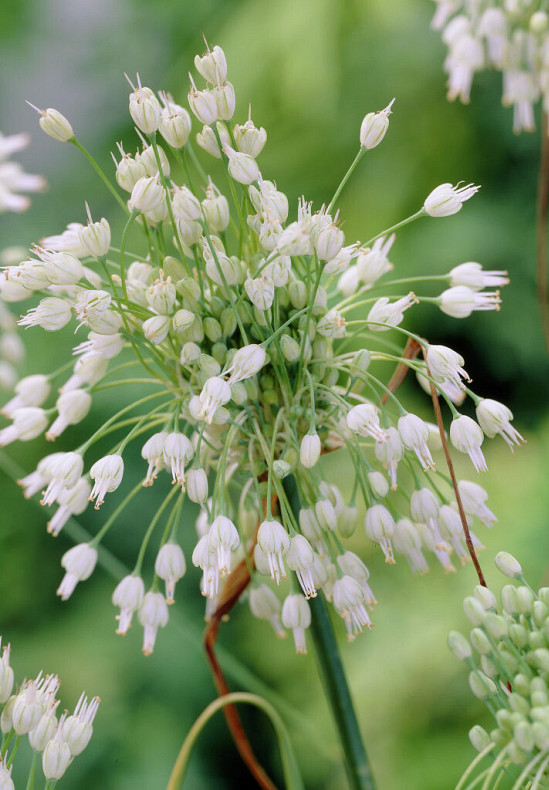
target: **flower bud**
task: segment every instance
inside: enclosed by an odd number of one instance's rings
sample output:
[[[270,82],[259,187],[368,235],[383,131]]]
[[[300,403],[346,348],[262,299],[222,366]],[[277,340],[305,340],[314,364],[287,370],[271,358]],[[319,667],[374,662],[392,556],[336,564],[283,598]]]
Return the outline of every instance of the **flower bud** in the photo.
[[[319,459],[321,451],[321,444],[319,436],[315,433],[307,433],[302,439],[300,447],[300,461],[303,466],[308,469],[314,467]]]
[[[457,213],[461,208],[463,203],[470,198],[481,188],[472,184],[460,188],[454,187],[448,182],[439,186],[432,191],[426,199],[424,203],[424,209],[426,213],[433,217],[445,217]]]
[[[187,492],[188,496],[191,501],[202,505],[207,501],[208,495],[208,482],[205,470],[201,468],[189,470],[187,477]]]
[[[255,158],[260,154],[267,140],[267,131],[262,127],[258,130],[250,119],[243,125],[235,125],[234,130],[234,135],[236,144],[239,151]]]
[[[376,147],[383,139],[389,126],[389,116],[391,113],[391,108],[395,100],[394,98],[385,109],[375,113],[370,113],[365,116],[362,122],[360,130],[360,143],[363,148],[370,150]]]
[[[242,184],[247,185],[251,184],[259,179],[260,175],[258,167],[254,159],[250,156],[246,154],[237,152],[229,146],[225,146],[223,149],[228,158],[228,168],[230,176],[236,181]]]
[[[98,258],[105,257],[109,252],[111,240],[111,233],[108,221],[104,217],[98,222],[92,223],[91,219],[87,226],[80,229],[78,234],[81,243],[91,257]]]
[[[190,135],[191,129],[191,119],[187,110],[180,106],[170,101],[168,101],[162,110],[159,125],[159,131],[166,141],[172,148],[179,149],[185,146]]]
[[[168,542],[163,545],[158,554],[155,561],[155,572],[159,578],[163,579],[166,583],[166,604],[174,604],[175,583],[185,574],[186,566],[184,555],[181,547],[176,543]]]
[[[208,47],[208,51],[202,56],[195,55],[194,62],[195,67],[202,77],[213,86],[225,82],[227,75],[227,64],[225,54],[221,47],[217,45],[210,51]]]
[[[133,121],[140,130],[146,134],[149,135],[157,131],[159,127],[161,112],[161,105],[151,89],[139,85],[138,89],[133,91],[130,95],[129,100],[129,111]]]
[[[72,757],[70,749],[66,742],[63,741],[59,735],[47,743],[42,754],[42,767],[44,775],[47,779],[52,779],[57,780],[61,778],[67,769]]]
[[[40,110],[29,103],[31,107],[37,110],[40,116],[39,121],[40,128],[47,134],[54,139],[63,142],[72,141],[74,138],[74,133],[72,127],[67,118],[55,109],[51,108],[44,110]]]
[[[162,342],[168,334],[171,323],[170,317],[165,315],[158,315],[145,320],[142,326],[144,336],[152,343],[156,345]]]
[[[522,570],[521,566],[513,556],[507,552],[502,551],[497,554],[495,558],[495,564],[502,574],[510,578],[520,578],[522,575]]]
[[[496,686],[492,680],[479,670],[471,672],[469,676],[469,683],[472,691],[475,696],[480,699],[484,699],[496,693]]]
[[[479,725],[474,725],[469,732],[469,738],[474,748],[480,752],[486,749],[491,743],[490,737],[486,730]]]
[[[57,595],[61,596],[61,600],[66,601],[72,594],[78,582],[86,580],[91,576],[95,568],[97,562],[98,554],[97,550],[89,544],[78,544],[67,551],[62,557],[61,564],[66,572],[64,577],[57,591]]]
[[[471,646],[465,637],[460,633],[456,631],[451,631],[448,636],[448,645],[451,651],[458,660],[463,661],[472,657],[472,653]]]
[[[190,78],[191,84],[191,88],[188,94],[188,101],[192,112],[199,121],[207,126],[211,126],[218,118],[218,111],[215,96],[208,90],[198,91],[191,76]]]
[[[156,176],[141,178],[136,182],[132,190],[129,204],[132,211],[149,212],[156,210],[165,202],[165,195],[163,187],[160,183],[157,174]]]
[[[217,117],[221,120],[230,120],[233,116],[236,103],[234,86],[229,82],[225,82],[222,84],[216,85],[212,91],[217,107]]]

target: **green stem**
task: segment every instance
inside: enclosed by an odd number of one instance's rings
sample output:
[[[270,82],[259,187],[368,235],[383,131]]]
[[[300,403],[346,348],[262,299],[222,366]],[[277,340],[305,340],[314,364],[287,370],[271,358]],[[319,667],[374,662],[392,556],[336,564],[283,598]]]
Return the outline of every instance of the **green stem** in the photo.
[[[331,214],[332,209],[337,201],[343,189],[362,157],[367,150],[362,145],[348,170],[344,176],[331,200],[326,212],[327,214]]]
[[[345,764],[351,790],[374,790],[375,786],[350,693],[338,649],[335,635],[323,593],[319,592],[318,596],[310,601],[312,616],[311,628],[318,667],[323,683],[326,695],[334,717],[343,749]],[[300,506],[296,482],[293,476],[287,476],[282,483],[295,517],[298,518]]]
[[[33,755],[26,787],[26,790],[34,790],[35,786],[36,770],[38,756],[37,752],[34,752]]]
[[[423,216],[427,216],[425,209],[422,207],[419,211],[398,223],[394,225],[389,228],[384,230],[368,240],[363,246],[366,247],[373,243],[376,240],[391,233],[401,227]]]
[[[179,790],[183,785],[189,762],[195,743],[203,728],[216,712],[226,706],[239,702],[253,705],[264,711],[269,718],[277,735],[280,751],[286,790],[305,790],[299,771],[290,738],[284,723],[275,709],[262,697],[246,692],[234,692],[222,696],[211,703],[196,720],[190,730],[183,744],[171,774],[166,790]]]
[[[129,209],[124,201],[115,189],[101,168],[92,156],[79,142],[75,137],[69,141],[85,156],[119,204],[126,214],[130,213]]]

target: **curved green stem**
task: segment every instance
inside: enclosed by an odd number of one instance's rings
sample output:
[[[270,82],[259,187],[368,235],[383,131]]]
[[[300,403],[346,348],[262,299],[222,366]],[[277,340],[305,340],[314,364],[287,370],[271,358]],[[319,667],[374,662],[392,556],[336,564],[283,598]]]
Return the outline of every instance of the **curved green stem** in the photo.
[[[350,787],[354,790],[374,790],[375,786],[350,693],[337,645],[336,639],[324,596],[321,591],[317,597],[310,600],[312,616],[311,627],[319,673],[322,679],[326,695],[336,724],[343,749],[345,765]],[[287,476],[282,483],[294,515],[298,518],[300,506],[296,482],[293,476]]]
[[[126,214],[130,214],[129,209],[124,201],[115,189],[101,168],[92,156],[80,143],[76,138],[72,138],[70,141],[86,158],[90,163],[119,204]]]
[[[339,185],[326,210],[326,214],[330,214],[344,187],[367,149],[361,146],[356,156]]]
[[[217,711],[228,705],[240,702],[253,705],[264,711],[269,718],[277,735],[280,751],[286,790],[305,790],[299,771],[290,738],[286,728],[281,718],[275,709],[262,697],[246,692],[234,692],[222,696],[211,703],[196,720],[184,741],[165,790],[179,790],[183,784],[194,745],[204,727]]]

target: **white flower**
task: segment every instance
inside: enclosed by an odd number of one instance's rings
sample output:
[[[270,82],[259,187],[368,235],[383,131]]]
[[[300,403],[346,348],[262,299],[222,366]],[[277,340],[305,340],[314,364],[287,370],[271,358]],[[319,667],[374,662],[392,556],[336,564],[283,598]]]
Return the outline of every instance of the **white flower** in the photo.
[[[377,603],[368,582],[370,574],[368,569],[364,562],[353,552],[347,551],[337,557],[337,563],[339,567],[344,574],[353,578],[360,586],[364,595],[365,601],[368,607],[373,608]]]
[[[59,728],[62,734],[62,739],[68,746],[72,756],[77,756],[85,749],[88,744],[93,732],[92,725],[98,710],[100,702],[99,697],[94,697],[89,702],[86,695],[82,693],[76,706],[73,714],[67,717],[64,721],[60,721]]]
[[[450,274],[450,284],[452,287],[461,286],[466,286],[475,292],[487,287],[497,287],[507,285],[509,282],[506,271],[500,270],[484,271],[481,264],[474,262],[466,262],[451,269]]]
[[[122,457],[117,454],[105,456],[94,463],[89,472],[90,476],[94,481],[94,485],[90,497],[90,501],[97,500],[95,506],[96,511],[103,504],[106,493],[115,491],[121,483],[124,471],[124,465]]]
[[[52,459],[48,467],[48,472],[49,480],[47,488],[43,493],[41,504],[46,505],[52,505],[65,488],[70,489],[75,486],[82,474],[83,468],[83,458],[79,453],[73,452],[59,453],[56,458]]]
[[[212,91],[217,107],[217,116],[219,120],[230,120],[233,116],[236,102],[234,86],[229,82],[224,82],[213,87]]]
[[[65,300],[54,297],[48,297],[41,300],[38,306],[29,310],[25,316],[18,321],[19,326],[39,326],[48,331],[57,331],[64,327],[71,319],[71,307]]]
[[[457,213],[461,208],[463,203],[471,198],[481,188],[472,184],[459,188],[458,184],[455,188],[449,183],[445,183],[435,188],[426,199],[424,203],[424,208],[427,214],[433,217],[445,217]]]
[[[208,49],[206,53],[202,56],[195,55],[194,64],[196,69],[206,81],[213,85],[224,83],[227,76],[227,63],[225,54],[221,47],[217,45],[212,50]]]
[[[368,481],[372,490],[373,495],[378,499],[382,499],[386,497],[389,491],[389,483],[386,477],[380,471],[372,471],[367,474]]]
[[[440,508],[439,502],[431,490],[427,488],[422,488],[413,491],[410,501],[410,513],[414,521],[426,524],[435,542],[435,548],[440,551],[445,551],[446,545],[440,533],[438,523]]]
[[[350,409],[346,418],[347,425],[350,430],[364,437],[370,436],[380,443],[387,440],[387,432],[381,429],[378,412],[374,404],[367,404],[360,404]]]
[[[305,629],[309,627],[311,622],[311,614],[309,605],[305,597],[299,594],[287,596],[283,604],[282,611],[282,622],[285,628],[292,629],[293,633],[296,650],[297,654],[304,654],[307,652],[305,638]]]
[[[0,413],[9,418],[11,418],[17,409],[25,407],[36,407],[41,406],[48,397],[51,389],[48,377],[40,374],[36,374],[20,379],[15,388],[16,395],[1,408]]]
[[[108,360],[98,355],[87,356],[85,355],[75,362],[73,374],[60,389],[61,393],[81,388],[84,383],[92,386],[100,381],[106,373],[108,366]]]
[[[404,555],[408,561],[411,569],[414,574],[423,574],[428,572],[428,565],[422,551],[422,542],[420,533],[414,524],[408,518],[403,518],[396,521],[393,534],[392,541],[395,552]]]
[[[427,424],[414,414],[407,414],[399,419],[398,424],[398,430],[403,444],[406,449],[414,451],[424,470],[434,467],[434,463],[427,444],[429,437],[429,429]]]
[[[329,338],[340,338],[345,337],[346,329],[346,322],[344,316],[338,311],[334,309],[329,311],[319,321],[316,328],[319,335]]]
[[[371,309],[368,315],[368,322],[367,326],[369,330],[379,332],[386,331],[392,326],[397,326],[403,321],[403,313],[419,300],[411,293],[406,296],[391,303],[388,297],[382,297],[378,299]],[[387,326],[379,326],[384,323]]]
[[[3,648],[1,660],[0,661],[0,703],[3,704],[7,701],[12,693],[14,682],[14,673],[12,668],[9,663],[11,646],[9,644]]]
[[[490,399],[482,399],[476,408],[476,413],[478,421],[483,431],[488,437],[493,438],[496,434],[500,434],[513,452],[514,444],[518,445],[525,441],[520,434],[510,423],[513,418],[513,414],[509,408],[500,402]]]
[[[455,318],[464,318],[470,316],[473,311],[486,310],[499,310],[501,301],[499,291],[489,292],[476,292],[466,286],[454,286],[444,291],[439,298],[439,304],[441,311]]]
[[[234,180],[242,184],[248,185],[259,180],[260,174],[259,169],[254,159],[247,154],[235,151],[231,146],[227,145],[222,149],[228,158],[228,169],[229,173]]]
[[[172,484],[176,483],[181,484],[183,491],[185,484],[185,467],[192,459],[194,455],[194,449],[190,440],[183,434],[176,432],[171,432],[165,436],[163,447],[163,459],[165,464],[170,466],[172,474]]]
[[[151,655],[154,649],[158,628],[163,627],[167,624],[169,617],[167,602],[162,594],[149,591],[145,596],[138,612],[138,618],[140,623],[144,628],[143,646],[142,651],[145,656]]]
[[[392,490],[396,490],[397,486],[397,469],[399,461],[402,459],[404,451],[403,445],[398,432],[395,428],[391,426],[387,430],[386,436],[384,440],[376,443],[374,450],[376,458],[381,461],[384,467],[388,470],[391,481],[391,486]]]
[[[427,351],[427,364],[432,377],[436,382],[442,384],[451,383],[460,389],[464,388],[460,378],[470,381],[468,374],[463,368],[464,360],[458,353],[447,347],[440,345],[429,345]]]
[[[260,154],[265,145],[267,138],[267,131],[262,127],[258,129],[250,118],[244,125],[236,124],[233,131],[235,141],[239,151],[255,158]]]
[[[276,596],[270,588],[263,584],[252,586],[249,592],[249,605],[253,616],[259,619],[269,620],[276,634],[280,638],[286,638],[286,633],[281,625],[280,618],[281,604]]]
[[[484,439],[484,435],[480,426],[472,419],[464,415],[453,419],[450,429],[450,438],[454,447],[460,451],[468,454],[477,472],[483,471],[487,471],[487,465],[483,454],[480,448]]]
[[[231,552],[237,549],[240,544],[240,536],[233,522],[228,518],[222,515],[218,515],[213,521],[210,527],[208,535],[211,549],[217,553],[217,566],[220,572],[230,573],[231,563]]]
[[[380,111],[367,114],[363,119],[360,130],[360,143],[366,150],[370,150],[376,147],[383,139],[389,126],[389,116],[392,111],[391,109],[395,99],[393,99],[386,108]]]
[[[191,501],[199,504],[203,504],[207,501],[208,495],[208,480],[205,470],[201,468],[189,470],[187,477],[187,495]]]
[[[129,205],[132,211],[149,212],[155,211],[165,203],[165,193],[157,175],[150,177],[145,177],[138,179],[132,189]]]
[[[218,409],[230,400],[231,396],[230,386],[221,377],[211,377],[205,383],[199,397],[201,406],[200,411],[201,418],[204,419],[207,424],[211,424]]]
[[[108,253],[110,248],[111,238],[110,226],[106,218],[102,218],[100,221],[93,223],[90,214],[88,225],[79,229],[79,239],[82,245],[90,256],[96,258],[104,258]]]
[[[62,489],[56,498],[59,505],[58,509],[47,525],[47,532],[56,537],[72,515],[78,515],[82,513],[88,505],[91,491],[91,486],[86,478],[80,478],[71,488],[66,487]]]
[[[233,357],[229,368],[225,372],[230,374],[227,384],[230,386],[237,382],[247,379],[256,374],[266,363],[267,359],[267,355],[263,346],[252,344],[243,347],[237,350]]]
[[[319,459],[321,451],[321,444],[319,436],[315,433],[308,433],[302,438],[300,446],[300,461],[303,466],[308,469],[314,467]]]
[[[27,103],[40,114],[39,122],[40,128],[47,134],[54,139],[59,141],[64,142],[74,139],[74,133],[71,125],[65,116],[55,109],[49,108],[45,110],[41,110],[28,102]]]
[[[355,579],[345,574],[342,578],[337,580],[333,585],[332,594],[333,603],[336,610],[344,620],[347,630],[349,641],[352,641],[358,633],[362,632],[364,627],[372,628],[373,625],[366,610],[364,593],[360,585]]]
[[[75,389],[61,394],[56,403],[56,407],[58,411],[58,416],[47,431],[46,436],[47,440],[52,441],[59,437],[64,430],[70,425],[76,424],[82,421],[87,415],[91,407],[92,399],[90,394],[83,390]]]
[[[150,88],[141,86],[138,76],[138,88],[133,90],[129,97],[129,111],[133,121],[141,131],[148,135],[153,133],[159,128],[161,109],[160,103]]]
[[[91,331],[88,335],[88,340],[80,344],[73,349],[73,353],[82,355],[86,360],[91,357],[98,356],[105,360],[111,359],[122,351],[125,343],[124,339],[120,334],[104,335]]]
[[[171,325],[171,320],[169,316],[163,315],[157,315],[145,320],[142,325],[143,333],[146,339],[153,344],[156,345],[160,344],[167,336]]]
[[[271,578],[279,584],[281,577],[286,579],[283,557],[288,551],[290,547],[290,539],[288,534],[281,523],[274,520],[262,521],[258,529],[257,536],[257,543],[262,552],[266,555],[268,562]]]
[[[506,576],[510,578],[519,578],[522,574],[522,570],[521,566],[515,557],[507,552],[502,551],[497,554],[495,558],[495,563],[498,569]]]
[[[307,539],[302,535],[296,534],[290,540],[290,545],[286,557],[286,561],[289,568],[295,572],[301,587],[306,598],[315,597],[316,593],[314,581],[311,573],[315,557],[313,550]]]
[[[66,572],[64,577],[57,591],[57,595],[61,596],[61,600],[66,601],[72,594],[78,582],[86,580],[91,576],[96,566],[98,555],[97,549],[87,543],[77,545],[68,550],[62,557],[61,564]]]
[[[121,580],[115,589],[112,596],[112,603],[121,610],[117,617],[118,625],[116,633],[121,635],[125,635],[130,627],[133,613],[139,609],[144,599],[145,591],[143,580],[138,576],[132,575],[128,575]]]
[[[333,223],[322,227],[316,235],[315,242],[315,250],[320,261],[331,261],[338,255],[342,248],[345,240],[343,232]]]
[[[142,458],[148,462],[148,467],[146,476],[142,486],[148,487],[152,485],[157,476],[159,471],[165,466],[164,457],[164,443],[168,433],[164,431],[153,434],[145,443],[141,451]]]
[[[477,517],[485,526],[490,527],[498,520],[495,514],[484,504],[488,497],[487,492],[479,485],[473,481],[459,480],[458,487],[464,510],[466,514]]]
[[[393,266],[388,259],[388,255],[396,237],[394,233],[388,237],[383,236],[376,240],[371,249],[360,249],[356,260],[357,274],[358,278],[367,286],[371,287],[384,274],[391,270]]]
[[[165,104],[161,111],[161,116],[158,129],[161,134],[171,147],[178,149],[185,146],[190,135],[191,129],[191,119],[187,110],[173,102],[170,97],[162,96]]]
[[[43,409],[35,407],[25,407],[16,410],[13,415],[13,424],[1,430],[0,431],[0,447],[4,447],[14,441],[28,441],[35,438],[45,431],[48,421],[48,419]]]
[[[186,565],[184,555],[181,548],[178,544],[168,541],[162,546],[157,555],[155,562],[155,572],[159,578],[163,579],[166,583],[166,604],[174,604],[174,595],[176,582],[183,577],[186,571]]]
[[[379,544],[385,556],[385,561],[389,564],[394,564],[394,560],[391,542],[391,538],[394,530],[394,519],[386,507],[380,504],[376,504],[366,510],[365,529],[367,537],[374,542]]]

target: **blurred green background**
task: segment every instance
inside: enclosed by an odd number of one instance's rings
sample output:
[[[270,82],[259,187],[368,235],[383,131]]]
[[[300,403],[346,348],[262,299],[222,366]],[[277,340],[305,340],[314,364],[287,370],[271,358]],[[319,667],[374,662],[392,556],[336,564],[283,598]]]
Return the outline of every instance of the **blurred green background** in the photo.
[[[500,520],[492,530],[478,529],[486,548],[481,558],[494,588],[502,586],[493,567],[493,555],[502,548],[517,554],[533,586],[540,583],[549,562],[547,443],[549,437],[547,370],[535,300],[535,199],[539,134],[512,136],[510,111],[500,108],[501,81],[495,73],[477,76],[470,107],[446,103],[442,67],[444,47],[428,25],[435,4],[418,0],[232,0],[78,0],[4,0],[0,39],[5,67],[0,73],[0,129],[5,133],[32,132],[32,148],[18,157],[28,171],[42,173],[51,185],[24,216],[0,216],[1,246],[28,244],[84,218],[84,198],[90,203],[94,217],[107,216],[114,228],[121,221],[115,204],[76,150],[43,136],[24,98],[42,107],[55,106],[69,117],[77,134],[110,173],[115,140],[136,147],[127,112],[127,86],[122,74],[139,72],[145,85],[169,90],[183,105],[194,54],[203,50],[201,31],[225,49],[237,95],[237,119],[244,120],[251,100],[254,120],[268,129],[269,142],[259,161],[263,173],[289,195],[293,209],[301,193],[318,204],[329,199],[356,151],[361,117],[396,98],[390,129],[383,144],[366,158],[339,202],[348,240],[368,237],[417,210],[430,190],[443,181],[482,183],[482,191],[453,218],[417,222],[400,233],[391,255],[397,274],[442,273],[461,262],[475,259],[489,269],[508,269],[513,283],[504,291],[502,313],[479,313],[459,322],[426,305],[408,314],[406,326],[462,352],[478,393],[508,402],[528,443],[512,457],[500,438],[485,446],[490,473],[480,479]],[[113,579],[102,568],[64,605],[55,598],[60,556],[72,543],[64,532],[56,541],[46,536],[44,512],[24,499],[8,476],[2,476],[2,526],[0,530],[0,631],[12,644],[17,678],[34,675],[42,668],[62,676],[62,706],[73,707],[82,689],[103,699],[91,745],[70,769],[61,786],[83,790],[154,790],[164,787],[177,751],[190,725],[215,694],[200,645],[203,605],[194,568],[180,584],[169,627],[160,633],[154,656],[141,657],[139,626],[125,639],[114,636]],[[375,775],[382,790],[439,790],[452,787],[474,754],[466,733],[475,722],[488,722],[482,705],[469,694],[466,673],[445,648],[449,628],[466,628],[461,602],[476,582],[470,565],[447,578],[437,566],[425,578],[413,578],[404,560],[389,568],[359,529],[351,544],[368,562],[376,595],[375,628],[347,646],[339,623],[343,656]],[[232,688],[270,693],[290,727],[308,789],[342,790],[346,786],[335,732],[323,699],[313,656],[295,657],[291,640],[275,642],[266,623],[252,621],[244,604],[221,630],[220,645]],[[220,716],[203,733],[192,763],[189,788],[253,788]],[[108,534],[107,549],[129,566],[161,493],[157,487]],[[57,334],[55,347],[38,329],[29,331],[24,373],[47,371],[61,363],[74,340],[70,332]],[[259,714],[243,711],[259,756],[279,782],[281,774],[272,731]],[[93,417],[57,442],[67,450],[110,414],[114,399],[98,397]],[[28,472],[46,447],[36,442],[15,447],[9,455]],[[429,401],[408,381],[405,402],[427,416]],[[346,464],[325,459],[326,476],[346,489]],[[189,558],[193,541],[195,512],[189,508],[185,549]],[[128,464],[128,488],[140,478],[143,463]],[[457,458],[459,475],[476,480],[468,462]],[[95,533],[97,520],[92,510],[78,520]],[[107,501],[101,523],[114,507]]]

